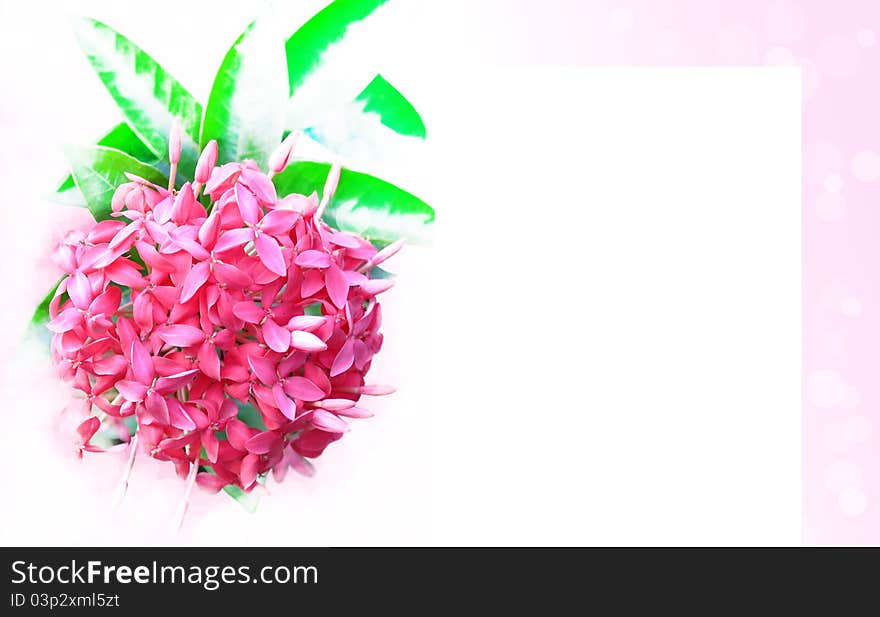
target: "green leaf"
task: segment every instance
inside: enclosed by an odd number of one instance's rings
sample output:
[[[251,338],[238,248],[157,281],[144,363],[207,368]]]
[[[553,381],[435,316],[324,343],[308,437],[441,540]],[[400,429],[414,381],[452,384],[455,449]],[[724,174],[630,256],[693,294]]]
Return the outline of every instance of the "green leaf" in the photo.
[[[155,156],[152,152],[138,137],[125,122],[121,122],[97,141],[97,145],[101,145],[116,149],[126,153],[139,160],[151,163],[155,162]],[[84,199],[76,187],[72,175],[68,175],[55,191],[59,193],[57,200],[68,205],[86,206]]]
[[[216,75],[205,112],[200,141],[203,146],[212,139],[218,140],[220,163],[251,158],[264,167],[269,155],[280,141],[284,127],[284,110],[287,98],[283,82],[284,70],[284,57],[281,39],[272,35],[270,26],[266,22],[256,21],[251,23],[228,51]]]
[[[47,196],[48,200],[61,205],[77,207],[86,207],[87,205],[83,196],[75,184],[71,187],[64,190],[60,190]]]
[[[90,439],[89,443],[100,448],[107,449],[122,442],[115,429],[103,429],[105,430],[100,430]]]
[[[434,210],[422,200],[388,182],[367,174],[346,169],[342,169],[337,190],[324,215],[324,220],[334,228],[360,234],[369,239],[389,242],[402,238],[415,242],[427,240],[430,225],[434,219]],[[314,190],[323,186],[330,168],[330,163],[307,161],[298,161],[289,165],[287,169],[273,178],[279,194],[283,196],[292,193],[309,194]]]
[[[249,513],[253,514],[257,508],[259,500],[259,496],[253,491],[249,493],[234,485],[228,485],[224,487],[224,491],[241,504]]]
[[[76,188],[72,175],[68,174],[68,175],[65,179],[59,186],[55,191],[59,193],[63,193],[66,191],[71,190]]]
[[[393,274],[377,266],[375,266],[370,269],[369,278],[372,279],[394,279],[397,277]]]
[[[319,301],[306,306],[304,309],[304,314],[310,316],[323,316],[322,305]]]
[[[135,415],[127,416],[121,419],[123,424],[128,431],[130,436],[134,435],[138,428],[138,423],[136,414]]]
[[[253,428],[257,428],[261,431],[266,431],[267,429],[261,414],[256,408],[249,404],[236,401],[238,408],[238,418],[247,425]]]
[[[118,186],[129,181],[124,172],[128,172],[161,186],[167,185],[168,179],[153,167],[144,163],[121,151],[103,146],[90,146],[86,147],[69,147],[65,150],[77,188],[83,195],[86,205],[97,221],[108,219],[111,211],[111,201],[113,194]]]
[[[197,143],[199,136],[202,107],[185,88],[159,65],[154,59],[132,42],[105,24],[89,18],[81,18],[74,21],[74,29],[80,45],[101,80],[119,107],[132,131],[156,158],[166,159],[168,149],[168,136],[175,118],[180,121],[183,132],[180,174],[191,179],[198,157]]]
[[[360,29],[361,23],[388,0],[336,0],[315,15],[295,32],[286,42],[289,100],[286,117],[286,128],[302,129],[316,125],[338,105],[351,102],[375,74],[375,70],[369,67],[369,41],[360,40],[353,34]],[[360,44],[360,49],[353,48],[355,43]]]
[[[152,152],[125,122],[121,122],[110,130],[105,136],[98,140],[97,145],[101,145],[113,148],[124,152],[140,160],[144,161],[151,162]]]
[[[322,57],[329,48],[342,40],[351,25],[368,17],[376,9],[388,0],[336,0],[315,15],[295,32],[286,42],[285,46],[290,97],[320,68]]]
[[[426,139],[426,129],[421,117],[409,101],[381,75],[377,74],[367,87],[354,100],[364,102],[363,112],[368,113],[374,113],[378,115],[382,124],[402,135]]]
[[[55,293],[64,278],[62,278],[57,282],[43,299],[37,307],[32,317],[30,324],[33,326],[40,326],[49,321],[49,307],[51,302],[54,297]]]
[[[39,342],[44,346],[46,350],[50,349],[52,341],[52,333],[45,327],[50,318],[49,311],[49,307],[57,289],[63,280],[63,276],[52,288],[37,307],[33,314],[30,322],[28,326],[28,335],[33,337],[33,339]],[[66,292],[61,295],[61,302],[66,300]]]
[[[344,156],[354,164],[384,162],[392,165],[397,161],[406,161],[418,155],[417,147],[422,144],[426,136],[425,126],[420,116],[413,106],[399,91],[380,75],[376,75],[367,87],[351,102],[327,108],[305,132],[312,138],[336,153]]]

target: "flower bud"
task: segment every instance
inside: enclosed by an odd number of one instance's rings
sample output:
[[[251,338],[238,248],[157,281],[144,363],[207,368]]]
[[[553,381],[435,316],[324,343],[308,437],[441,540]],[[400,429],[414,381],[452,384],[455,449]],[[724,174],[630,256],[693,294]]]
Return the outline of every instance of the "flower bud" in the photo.
[[[391,288],[394,284],[394,280],[390,279],[370,279],[360,285],[360,287],[363,293],[368,296],[374,296],[384,292]]]
[[[128,194],[132,189],[134,185],[131,183],[124,183],[117,187],[111,199],[111,208],[112,212],[117,213],[121,211],[125,205],[125,201]]]
[[[358,393],[366,395],[371,395],[375,396],[392,394],[397,390],[393,387],[388,385],[370,384],[372,385],[364,385],[356,389]]]
[[[181,224],[186,222],[190,218],[192,208],[195,203],[195,199],[191,184],[187,182],[182,187],[174,199],[171,213],[171,217],[176,223]]]
[[[206,145],[202,151],[197,164],[195,175],[195,181],[200,184],[206,184],[210,178],[211,173],[216,164],[218,156],[218,145],[216,140],[211,140]]]
[[[269,159],[269,171],[274,174],[281,173],[289,163],[294,148],[299,136],[299,132],[295,131],[289,134],[273,152]]]
[[[405,243],[405,239],[400,239],[387,246],[381,250],[371,259],[369,261],[372,266],[376,266],[379,265],[399,252]]]
[[[349,399],[339,398],[332,399],[328,398],[320,401],[316,401],[311,404],[316,407],[331,411],[339,411],[349,409],[355,406],[355,401]]]

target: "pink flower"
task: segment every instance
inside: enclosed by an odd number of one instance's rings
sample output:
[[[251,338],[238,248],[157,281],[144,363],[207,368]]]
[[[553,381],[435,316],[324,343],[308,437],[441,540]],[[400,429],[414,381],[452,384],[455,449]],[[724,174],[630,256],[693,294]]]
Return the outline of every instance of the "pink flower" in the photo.
[[[53,257],[66,274],[50,305],[53,357],[63,378],[71,379],[86,408],[76,429],[78,453],[102,451],[90,442],[100,431],[120,428],[124,419],[133,416],[138,424],[134,435],[152,457],[172,462],[180,473],[212,492],[231,484],[250,491],[270,470],[279,481],[290,468],[310,476],[314,472],[309,462],[350,429],[350,420],[369,417],[371,413],[357,404],[362,395],[388,394],[391,388],[364,384],[373,356],[381,349],[381,310],[376,296],[391,287],[389,279],[370,279],[371,269],[400,250],[400,242],[379,250],[362,237],[330,228],[319,219],[339,181],[339,166],[335,164],[318,200],[316,194],[278,196],[270,178],[289,163],[296,138],[292,135],[277,148],[266,174],[251,161],[227,163],[217,168],[217,144],[211,141],[199,158],[194,182],[171,191],[132,175],[112,195],[112,218],[65,237]],[[174,126],[168,155],[175,169],[180,149],[179,126]],[[210,201],[206,207],[198,198],[202,188]]]

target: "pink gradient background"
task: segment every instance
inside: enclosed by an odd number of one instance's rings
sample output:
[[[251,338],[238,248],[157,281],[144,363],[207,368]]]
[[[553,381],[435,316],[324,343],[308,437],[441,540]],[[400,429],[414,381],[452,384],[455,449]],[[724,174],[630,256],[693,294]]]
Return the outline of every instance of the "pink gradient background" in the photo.
[[[880,88],[876,86],[880,68],[880,3],[859,1],[681,0],[626,0],[618,2],[567,2],[541,3],[519,2],[501,28],[487,12],[483,14],[488,47],[497,61],[521,64],[658,65],[800,65],[803,73],[803,469],[804,541],[808,543],[860,544],[880,542],[878,451],[876,443],[880,386],[876,374],[880,361],[880,294],[875,265],[880,258],[878,184],[880,177]]]
[[[763,0],[556,0],[540,3],[523,0],[488,0],[477,3],[455,3],[457,12],[472,18],[461,22],[461,35],[478,44],[494,63],[516,65],[733,65],[748,66],[795,64],[803,69],[803,363],[804,375],[803,446],[804,540],[809,543],[880,544],[878,451],[880,383],[873,379],[880,357],[880,295],[871,266],[880,252],[880,244],[872,241],[880,219],[880,204],[875,204],[880,180],[880,90],[873,82],[880,73],[880,4],[852,0],[799,2]],[[93,89],[96,100],[103,96],[84,63],[40,59],[38,67],[82,97],[74,88]],[[46,175],[64,167],[61,151],[53,145],[42,153],[47,162],[22,181],[22,192],[44,190]],[[22,264],[5,261],[0,267],[19,286],[8,293],[39,298],[53,275],[46,273],[44,280],[21,280],[17,273]],[[76,127],[78,109],[36,97],[29,104],[52,115],[55,127]],[[378,407],[404,437],[413,429],[394,408],[406,408],[400,399]],[[0,119],[19,143],[25,143],[34,129],[16,123],[12,113],[0,105]],[[215,59],[251,9],[240,4],[241,20],[229,19],[230,29],[205,56]],[[19,236],[25,222],[8,220],[0,232],[4,240]],[[19,95],[27,98],[29,74],[17,70]],[[362,449],[369,452],[371,430],[382,430],[380,419],[372,429],[365,425]],[[106,3],[95,15],[126,11],[117,3]],[[146,28],[132,36],[153,50]],[[192,538],[213,537],[214,529],[202,525]],[[205,91],[209,83],[198,83],[198,75],[182,77]],[[22,324],[29,308],[23,302],[15,315]],[[101,484],[96,463],[88,476],[95,485]],[[35,244],[25,255],[29,261],[44,250]],[[167,62],[160,54],[159,60],[185,71],[186,62]],[[17,404],[11,386],[4,399],[10,405]],[[58,391],[40,393],[45,398],[61,399]],[[113,108],[107,103],[94,111],[99,116]],[[413,305],[411,315],[425,309],[427,302]],[[83,128],[77,137],[88,138],[94,131]],[[397,300],[398,312],[406,315],[407,305]],[[131,21],[117,17],[117,25],[131,27]],[[0,2],[0,9],[13,13],[14,6]],[[11,163],[12,153],[0,154],[0,160]],[[12,188],[0,191],[10,201]],[[195,504],[196,510],[205,509],[206,500]],[[48,128],[37,137],[50,138]],[[238,512],[231,502],[223,507]],[[105,123],[96,117],[96,128]]]

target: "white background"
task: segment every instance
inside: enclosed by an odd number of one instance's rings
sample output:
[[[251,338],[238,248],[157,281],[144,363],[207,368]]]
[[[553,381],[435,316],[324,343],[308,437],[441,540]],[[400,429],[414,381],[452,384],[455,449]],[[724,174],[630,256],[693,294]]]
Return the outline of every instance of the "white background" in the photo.
[[[486,65],[477,38],[461,37],[450,51],[448,33],[465,9],[433,3],[389,17],[386,27],[407,20],[419,43],[401,55],[385,43],[374,45],[385,75],[416,103],[429,127],[429,149],[367,162],[426,198],[438,212],[434,247],[408,249],[394,262],[399,286],[384,296],[386,347],[374,364],[375,381],[397,384],[399,392],[371,404],[377,418],[360,422],[317,463],[318,475],[273,485],[253,517],[223,496],[198,495],[180,536],[167,532],[182,486],[164,467],[139,461],[126,502],[114,518],[107,510],[120,459],[109,455],[77,462],[49,436],[53,415],[64,400],[64,389],[45,380],[43,362],[30,346],[10,356],[2,369],[4,438],[0,467],[7,493],[0,514],[0,541],[7,544],[180,543],[213,544],[787,544],[800,540],[800,77],[796,69],[521,69]],[[17,337],[30,309],[54,275],[39,264],[54,226],[72,214],[37,202],[64,168],[58,143],[91,139],[114,120],[113,107],[54,11],[4,2],[0,32],[4,83],[14,84],[2,95],[4,246],[2,280],[11,300],[2,315]],[[171,25],[112,3],[92,2],[80,11],[106,20],[149,50],[204,101],[223,50],[252,13],[239,2],[204,13],[205,4],[155,3],[175,13]],[[41,19],[50,35],[33,38]],[[296,11],[306,15],[315,4],[303,3]]]

